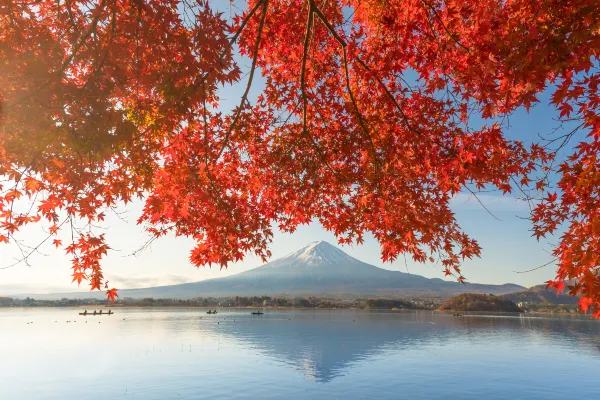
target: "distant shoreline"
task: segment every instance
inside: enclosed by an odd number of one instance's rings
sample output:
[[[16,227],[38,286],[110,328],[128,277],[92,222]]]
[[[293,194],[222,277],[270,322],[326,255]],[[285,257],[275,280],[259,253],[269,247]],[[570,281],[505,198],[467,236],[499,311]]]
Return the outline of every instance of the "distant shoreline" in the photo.
[[[273,306],[255,307],[235,307],[181,306],[144,306],[130,305],[110,306],[97,306],[96,309],[101,310],[111,309],[115,310],[122,309],[148,309],[167,310],[171,309],[188,310],[196,309],[199,310],[212,310],[216,309],[218,312],[230,310],[245,310],[249,311],[256,310],[306,311],[345,311],[368,312],[402,313],[411,312],[427,312],[452,316],[454,312],[435,309],[420,309],[416,308],[410,309],[342,308],[319,308],[297,307],[277,307]],[[500,316],[542,317],[545,316],[565,316],[580,317],[587,320],[593,320],[590,316],[585,314],[560,311],[550,312],[504,312],[482,311],[461,311],[463,317]],[[0,307],[0,310],[5,309],[11,309],[15,310],[24,309],[70,309],[83,310],[88,309],[88,314],[93,315],[94,306],[34,306],[32,307],[20,306],[14,307]]]
[[[355,297],[351,299],[345,299],[309,296],[305,297],[283,297],[263,295],[264,296],[237,296],[217,298],[209,297],[195,297],[187,299],[169,298],[127,298],[117,299],[115,303],[108,302],[104,299],[74,299],[64,298],[57,300],[38,300],[30,297],[24,298],[0,297],[0,308],[70,308],[80,310],[102,310],[126,308],[155,309],[166,309],[235,310],[340,310],[388,311],[389,312],[411,310],[439,310],[447,299],[434,297],[375,298],[363,297]],[[578,315],[577,305],[554,304],[544,303],[537,303],[519,302],[520,307],[526,314],[535,315]],[[483,295],[474,293],[455,296],[455,298],[467,297],[467,299],[485,297],[495,301],[508,301],[504,296]],[[453,312],[465,313],[476,301],[463,303],[459,302],[452,307]],[[472,309],[471,312],[480,312],[485,310]],[[510,310],[496,310],[499,311],[510,312]]]
[[[337,308],[313,307],[294,307],[288,306],[284,307],[270,306],[225,307],[221,306],[169,306],[161,305],[157,306],[147,305],[120,305],[116,306],[110,305],[77,305],[73,306],[22,306],[0,307],[0,310],[5,309],[65,309],[92,310],[93,313],[94,306],[97,310],[114,309],[112,310],[125,309],[183,309],[222,310],[280,310],[308,310],[339,311],[347,310],[362,311],[392,311],[396,312],[417,311],[440,311],[438,310],[413,308],[411,309],[387,309],[383,308],[379,309],[357,308],[345,308],[341,307]]]

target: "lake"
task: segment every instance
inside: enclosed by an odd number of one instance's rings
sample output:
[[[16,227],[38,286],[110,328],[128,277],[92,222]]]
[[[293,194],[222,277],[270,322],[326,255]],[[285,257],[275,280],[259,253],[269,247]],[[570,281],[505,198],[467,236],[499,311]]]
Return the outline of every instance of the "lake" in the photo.
[[[207,315],[203,309],[116,309],[113,316],[78,316],[79,309],[0,309],[0,399],[21,399],[302,399],[528,399],[599,398],[599,390],[594,375],[600,367],[600,323],[584,316],[559,318],[542,317],[473,315],[458,317],[430,312],[394,312],[286,310],[266,310],[263,316],[250,316],[250,310],[220,310],[218,315]]]

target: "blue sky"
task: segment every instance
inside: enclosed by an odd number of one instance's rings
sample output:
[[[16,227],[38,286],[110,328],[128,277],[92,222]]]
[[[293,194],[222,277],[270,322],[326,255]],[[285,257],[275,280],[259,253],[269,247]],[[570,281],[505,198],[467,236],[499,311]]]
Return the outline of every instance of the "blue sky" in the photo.
[[[499,284],[508,282],[531,286],[553,278],[555,269],[553,264],[532,272],[521,274],[514,272],[532,269],[548,262],[553,258],[550,254],[552,238],[538,242],[530,236],[531,223],[523,218],[528,216],[528,205],[512,196],[503,196],[493,193],[479,195],[480,199],[499,220],[490,215],[473,197],[466,193],[458,195],[452,202],[452,208],[459,222],[466,232],[478,240],[483,249],[481,258],[464,262],[463,273],[469,282]],[[143,244],[147,235],[135,222],[141,211],[141,202],[135,202],[125,207],[128,224],[113,215],[108,215],[106,235],[113,249],[103,263],[106,276],[116,288],[143,287],[188,282],[231,275],[261,265],[260,260],[250,257],[223,270],[206,268],[197,269],[189,263],[188,256],[194,241],[184,238],[167,237],[153,243],[151,247],[136,256],[127,256]],[[10,268],[0,269],[0,294],[63,292],[77,290],[77,286],[70,283],[70,262],[68,257],[48,244],[41,249],[44,254],[37,254],[30,259],[30,265],[20,264]],[[540,103],[528,112],[521,108],[509,120],[508,137],[529,142],[538,140],[538,134],[550,134],[557,125],[555,110],[547,105],[549,96],[544,94]],[[317,223],[299,228],[293,235],[276,232],[271,248],[274,259],[295,251],[310,241],[319,240],[338,243],[332,233],[327,232]],[[379,244],[371,237],[367,236],[364,245],[340,247],[355,258],[388,269],[406,272],[404,260],[385,264],[381,262]],[[222,91],[222,108],[229,109],[236,105],[246,85],[242,82]],[[408,272],[429,277],[443,278],[441,267],[428,264],[415,264],[408,259]],[[12,264],[17,251],[14,247],[0,246],[0,268]],[[36,228],[29,228],[25,233],[26,242],[35,243],[45,235]],[[261,83],[259,78],[251,93],[255,97],[260,89]],[[247,60],[241,64],[249,68]],[[84,286],[78,290],[88,290]]]

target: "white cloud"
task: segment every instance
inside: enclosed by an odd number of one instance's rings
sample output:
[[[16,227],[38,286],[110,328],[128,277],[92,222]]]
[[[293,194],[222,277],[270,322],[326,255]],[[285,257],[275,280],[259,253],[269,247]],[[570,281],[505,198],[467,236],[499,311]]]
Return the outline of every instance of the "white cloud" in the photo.
[[[108,286],[115,287],[122,289],[139,288],[181,284],[184,283],[193,282],[194,280],[185,276],[170,274],[151,276],[127,276],[112,274],[110,274],[109,278],[110,282]]]

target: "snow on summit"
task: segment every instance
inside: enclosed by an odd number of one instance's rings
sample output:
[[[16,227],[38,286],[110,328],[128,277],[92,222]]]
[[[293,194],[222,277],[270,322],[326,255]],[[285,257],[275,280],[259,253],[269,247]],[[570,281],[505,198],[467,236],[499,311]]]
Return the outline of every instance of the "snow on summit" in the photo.
[[[286,259],[302,261],[307,264],[315,266],[327,264],[334,264],[341,265],[352,261],[353,259],[341,250],[330,244],[324,241],[314,241],[316,242],[311,242],[306,246],[284,258]]]
[[[383,269],[363,262],[347,254],[335,246],[323,241],[310,242],[295,252],[261,266],[231,276],[175,285],[138,289],[123,289],[119,295],[137,298],[151,297],[158,298],[180,298],[232,296],[265,295],[305,296],[310,295],[376,296],[430,295],[447,296],[465,292],[503,294],[525,290],[521,286],[509,284],[505,285],[460,284],[456,282],[439,279],[429,279],[418,275]],[[53,294],[39,297],[46,298],[87,298],[95,295],[104,299],[105,293],[96,293]]]

